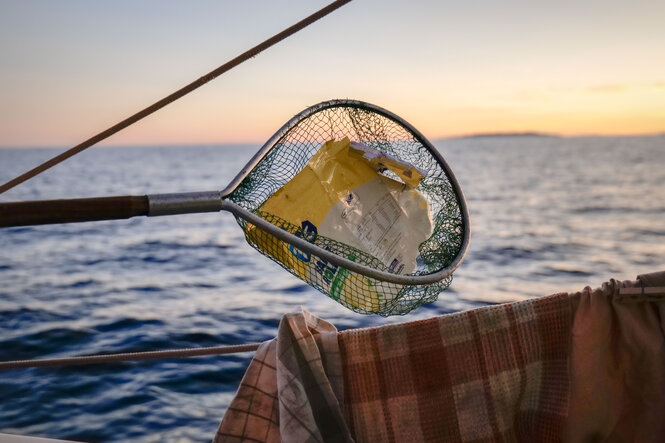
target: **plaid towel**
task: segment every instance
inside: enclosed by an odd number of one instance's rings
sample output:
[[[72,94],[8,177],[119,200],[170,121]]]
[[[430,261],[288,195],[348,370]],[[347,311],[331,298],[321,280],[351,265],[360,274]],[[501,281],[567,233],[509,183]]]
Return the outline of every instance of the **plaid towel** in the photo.
[[[410,323],[336,333],[332,325],[306,312],[284,316],[277,339],[261,346],[219,428],[215,441],[305,441],[412,442],[448,441],[463,442],[498,441],[660,441],[665,433],[665,334],[665,273],[640,276],[637,282],[610,282],[595,290],[588,288],[574,294],[559,294],[532,300],[483,308]]]

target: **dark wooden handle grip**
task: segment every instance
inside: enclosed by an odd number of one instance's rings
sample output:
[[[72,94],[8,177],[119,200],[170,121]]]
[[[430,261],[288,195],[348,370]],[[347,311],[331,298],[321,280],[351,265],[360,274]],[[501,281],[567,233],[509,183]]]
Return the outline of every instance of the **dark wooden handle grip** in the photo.
[[[148,214],[148,196],[118,196],[112,197],[52,200],[0,203],[0,227],[5,227],[78,222],[118,219],[123,219]]]

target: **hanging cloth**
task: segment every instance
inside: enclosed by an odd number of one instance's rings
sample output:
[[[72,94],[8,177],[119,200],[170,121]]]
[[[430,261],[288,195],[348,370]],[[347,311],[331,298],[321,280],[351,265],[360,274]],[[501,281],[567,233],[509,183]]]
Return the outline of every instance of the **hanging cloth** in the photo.
[[[615,441],[659,441],[665,433],[665,335],[665,272],[641,276],[635,281],[611,281],[594,290],[588,287],[578,293],[562,293],[526,301],[481,308],[419,321],[380,327],[337,332],[333,325],[305,311],[283,317],[277,338],[260,347],[218,429],[215,442],[246,438],[255,441],[425,441]]]

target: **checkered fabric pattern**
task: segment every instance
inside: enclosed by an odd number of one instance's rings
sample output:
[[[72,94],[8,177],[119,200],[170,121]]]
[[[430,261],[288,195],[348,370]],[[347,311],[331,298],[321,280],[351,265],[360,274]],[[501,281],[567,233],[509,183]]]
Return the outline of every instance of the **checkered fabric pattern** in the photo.
[[[213,442],[238,442],[242,441],[265,442],[296,441],[309,442],[338,441],[353,441],[346,426],[339,401],[342,397],[342,384],[341,363],[336,328],[329,323],[314,316],[303,309],[302,313],[285,315],[280,324],[277,339],[262,344],[248,368],[235,397],[228,409]]]
[[[560,441],[568,400],[567,359],[572,321],[572,301],[566,293],[526,302],[495,306],[411,323],[340,333],[340,345],[344,359],[345,408],[347,420],[356,440],[360,442],[433,441],[475,442],[492,441]]]
[[[593,291],[590,287],[573,294],[559,294],[522,302],[488,307],[415,322],[336,333],[332,325],[306,312],[287,315],[282,321],[277,339],[262,345],[248,370],[236,396],[225,416],[214,441],[316,441],[396,442],[589,441],[661,441],[665,433],[665,312],[665,272],[638,277],[636,282],[612,281]]]

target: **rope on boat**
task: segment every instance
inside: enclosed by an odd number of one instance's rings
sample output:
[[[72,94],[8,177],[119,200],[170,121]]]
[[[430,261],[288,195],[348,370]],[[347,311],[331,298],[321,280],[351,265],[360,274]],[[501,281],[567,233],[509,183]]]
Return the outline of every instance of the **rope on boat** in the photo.
[[[256,55],[327,15],[352,0],[337,0],[318,11],[245,52],[191,83],[115,125],[60,154],[48,160],[27,172],[7,182],[0,186],[0,194],[28,180],[74,155],[103,140],[149,115],[189,93]]]
[[[61,366],[116,363],[120,362],[179,358],[227,354],[256,351],[261,343],[250,343],[252,344],[231,345],[156,351],[124,353],[48,359],[23,360],[0,362],[0,370],[5,370],[29,368]]]

